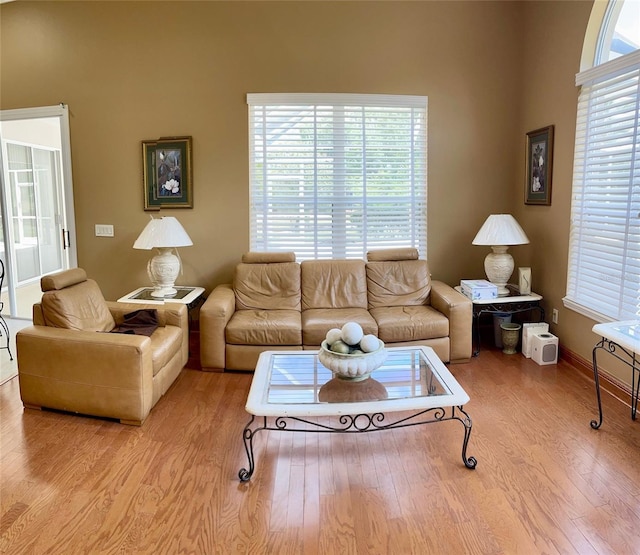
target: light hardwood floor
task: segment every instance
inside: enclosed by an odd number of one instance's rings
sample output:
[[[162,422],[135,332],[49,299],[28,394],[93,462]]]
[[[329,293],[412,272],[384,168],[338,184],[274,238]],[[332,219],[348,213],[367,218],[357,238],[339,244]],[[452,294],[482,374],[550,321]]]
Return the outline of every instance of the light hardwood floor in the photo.
[[[592,431],[588,422],[597,415],[593,383],[565,363],[543,368],[519,355],[507,356],[496,350],[485,350],[471,363],[449,367],[472,398],[466,407],[474,422],[468,453],[479,460],[476,470],[466,469],[461,460],[462,425],[452,422],[353,436],[304,433],[260,432],[256,440],[257,469],[250,483],[240,485],[236,473],[247,463],[241,437],[248,418],[243,408],[252,376],[248,374],[215,374],[186,369],[140,429],[107,421],[49,412],[22,411],[17,378],[0,387],[0,553],[66,554],[129,553],[144,554],[213,553],[334,554],[627,554],[640,553],[640,422],[631,421],[628,407],[607,394],[604,399],[605,417],[602,429]]]

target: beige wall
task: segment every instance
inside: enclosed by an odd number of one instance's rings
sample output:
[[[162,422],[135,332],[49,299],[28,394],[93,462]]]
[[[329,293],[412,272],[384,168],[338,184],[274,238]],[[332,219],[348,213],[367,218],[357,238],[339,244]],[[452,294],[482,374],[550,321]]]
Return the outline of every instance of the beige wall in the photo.
[[[248,246],[247,92],[346,92],[424,95],[429,96],[429,260],[434,276],[455,285],[461,278],[482,277],[485,248],[471,246],[471,240],[488,214],[511,211],[531,237],[531,245],[511,248],[517,264],[532,266],[534,289],[545,296],[545,309],[559,308],[561,321],[553,329],[565,346],[588,359],[595,338],[590,332],[591,322],[561,307],[566,281],[570,196],[577,92],[575,80],[592,1],[557,2],[36,2],[15,2],[1,5],[0,109],[68,103],[70,110],[79,264],[99,281],[109,299],[145,284],[148,253],[130,248],[149,216],[143,211],[141,141],[165,136],[192,135],[195,209],[161,211],[179,218],[196,245],[181,250],[184,266],[182,282],[210,288],[230,278],[233,267]],[[524,206],[524,133],[553,123],[556,130],[552,206]],[[116,235],[113,239],[93,237],[95,223],[114,223]]]
[[[146,282],[147,252],[130,248],[149,216],[143,211],[140,142],[164,136],[192,135],[195,209],[165,211],[180,218],[196,245],[181,250],[184,266],[183,282],[210,288],[230,278],[233,266],[249,247],[247,115],[247,92],[346,92],[427,95],[429,99],[429,257],[434,275],[451,283],[481,274],[484,249],[469,244],[488,213],[508,210],[513,200],[507,194],[515,169],[521,50],[520,7],[513,3],[415,2],[48,2],[17,2],[1,6],[2,79],[0,100],[2,109],[65,103],[69,104],[77,223],[79,264],[101,283],[108,297],[114,298]],[[93,237],[95,223],[115,224],[115,239]]]

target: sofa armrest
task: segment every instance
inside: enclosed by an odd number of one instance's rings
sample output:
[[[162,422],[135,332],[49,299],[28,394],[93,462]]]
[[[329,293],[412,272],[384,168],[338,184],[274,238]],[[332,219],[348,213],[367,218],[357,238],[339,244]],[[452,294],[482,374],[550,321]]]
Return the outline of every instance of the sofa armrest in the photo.
[[[186,365],[189,355],[189,327],[188,310],[186,304],[167,302],[163,304],[150,303],[148,304],[140,303],[128,303],[108,301],[107,305],[117,325],[122,324],[125,314],[142,309],[153,309],[157,310],[158,318],[158,325],[163,326],[173,325],[180,328],[182,332],[182,338],[181,355],[182,365]]]
[[[151,341],[147,336],[80,331],[41,326],[33,326],[20,330],[16,335],[20,389],[23,402],[27,405],[42,406],[101,416],[116,417],[125,420],[142,422],[151,409],[153,400],[153,371]]]
[[[225,353],[226,349],[225,332],[226,326],[235,311],[235,294],[231,284],[221,284],[214,289],[200,309],[200,357],[203,370],[225,370]]]
[[[431,306],[449,318],[450,356],[450,362],[464,362],[470,360],[472,353],[472,328],[473,308],[471,300],[448,285],[440,281],[432,280],[431,299]]]

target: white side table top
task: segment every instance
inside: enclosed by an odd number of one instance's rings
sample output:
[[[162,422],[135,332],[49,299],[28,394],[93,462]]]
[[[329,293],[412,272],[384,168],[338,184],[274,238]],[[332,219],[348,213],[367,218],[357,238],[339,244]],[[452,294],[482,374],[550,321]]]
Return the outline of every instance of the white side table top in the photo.
[[[500,303],[536,302],[540,301],[544,298],[537,293],[531,292],[525,295],[521,295],[517,292],[517,288],[509,283],[507,286],[513,294],[506,296],[501,296],[489,299],[476,299],[472,300],[473,304],[487,304],[485,305]],[[461,286],[455,286],[454,289],[462,294]]]
[[[600,336],[621,346],[634,353],[640,354],[640,320],[629,320],[625,321],[618,321],[593,325],[592,331]]]
[[[204,288],[200,287],[184,286],[174,286],[178,293],[173,297],[167,297],[161,298],[152,296],[151,293],[154,289],[153,287],[142,287],[137,289],[118,299],[117,302],[121,302],[145,304],[163,304],[167,302],[171,302],[185,304],[189,305],[204,293]]]

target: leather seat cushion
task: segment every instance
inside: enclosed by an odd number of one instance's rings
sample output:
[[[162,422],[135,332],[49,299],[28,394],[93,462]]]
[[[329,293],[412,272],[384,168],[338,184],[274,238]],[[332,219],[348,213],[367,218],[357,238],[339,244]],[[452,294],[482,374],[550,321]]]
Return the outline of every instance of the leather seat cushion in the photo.
[[[152,345],[152,363],[154,376],[180,351],[182,344],[182,330],[176,326],[169,325],[158,327],[150,337]]]
[[[300,312],[293,310],[241,310],[235,312],[225,328],[226,343],[240,345],[270,345],[279,346],[294,345],[298,346],[302,344],[301,325],[301,319]]]
[[[333,328],[341,328],[346,322],[356,322],[361,325],[365,334],[372,334],[377,335],[378,331],[378,327],[374,319],[367,310],[359,308],[344,308],[342,309],[311,309],[303,311],[302,316],[303,340],[303,344],[307,346],[319,346],[325,338],[328,331]]]
[[[112,330],[115,326],[115,322],[97,283],[92,280],[87,280],[59,290],[48,290],[43,294],[41,303],[42,311],[46,325],[59,328],[87,331],[107,332]]]
[[[368,262],[366,266],[368,297],[369,308],[396,306],[413,306],[430,304],[429,299],[431,288],[431,281],[427,261],[423,260],[404,260],[400,261],[384,261]]]
[[[432,339],[442,337],[449,337],[449,321],[447,317],[430,306],[407,306],[405,307],[381,307],[371,309],[371,313],[377,322],[379,333],[378,337],[386,343]]]

